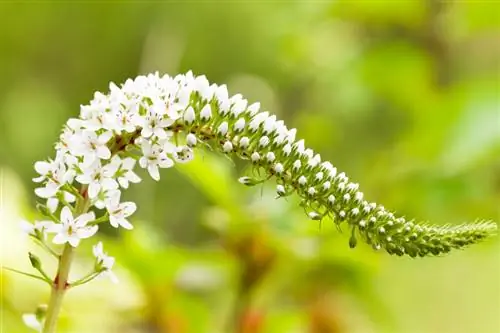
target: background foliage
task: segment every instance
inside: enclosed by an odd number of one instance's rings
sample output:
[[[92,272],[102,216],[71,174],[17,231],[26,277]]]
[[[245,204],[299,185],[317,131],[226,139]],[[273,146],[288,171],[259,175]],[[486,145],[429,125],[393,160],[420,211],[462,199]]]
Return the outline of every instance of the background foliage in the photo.
[[[138,74],[156,71],[174,74],[191,69],[231,88],[280,116],[316,151],[361,184],[366,196],[408,216],[437,223],[458,223],[479,218],[500,221],[500,166],[499,49],[500,6],[490,1],[338,1],[326,2],[117,2],[5,2],[0,5],[0,163],[2,187],[1,228],[2,265],[29,270],[28,241],[19,234],[18,218],[35,218],[33,188],[33,162],[52,155],[52,146],[65,119],[77,115],[80,104],[86,104],[95,90],[106,91],[110,80],[118,83]],[[117,256],[118,286],[102,280],[72,291],[67,297],[60,327],[62,332],[362,332],[498,332],[500,300],[500,243],[496,240],[445,257],[419,260],[390,257],[361,245],[355,250],[348,249],[348,233],[339,234],[331,224],[308,221],[294,202],[276,201],[267,187],[248,189],[236,183],[237,177],[245,172],[245,164],[233,165],[223,157],[200,151],[194,163],[163,173],[159,184],[147,179],[125,195],[139,204],[133,233],[107,227],[104,237],[111,255]],[[20,319],[21,313],[32,312],[40,300],[46,300],[48,291],[35,282],[2,271],[1,308],[3,332],[27,332]],[[92,263],[82,251],[76,274]]]

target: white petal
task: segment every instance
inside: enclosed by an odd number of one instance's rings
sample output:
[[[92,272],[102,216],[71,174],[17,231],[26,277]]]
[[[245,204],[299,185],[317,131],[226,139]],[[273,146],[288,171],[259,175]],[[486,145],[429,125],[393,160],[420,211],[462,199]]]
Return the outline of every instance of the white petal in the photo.
[[[185,122],[189,124],[193,123],[195,119],[195,113],[192,107],[190,106],[184,113],[184,117],[183,117]]]
[[[131,215],[136,211],[137,207],[137,205],[133,202],[125,202],[121,204],[121,207],[125,217],[127,217]]]
[[[74,222],[76,226],[82,227],[84,226],[89,222],[95,220],[95,214],[94,212],[90,212],[81,215],[76,218]]]
[[[101,185],[99,182],[95,181],[94,181],[89,184],[88,191],[89,196],[91,199],[96,198],[101,189]]]
[[[153,133],[152,129],[149,127],[143,127],[142,132],[141,130],[141,135],[145,138],[150,138]]]
[[[54,213],[57,209],[59,204],[59,200],[56,197],[52,197],[47,200],[47,207],[51,213]]]
[[[148,167],[148,171],[151,176],[154,180],[159,181],[160,177],[159,170],[157,165],[149,165]]]
[[[64,206],[61,211],[60,219],[63,224],[69,224],[73,223],[73,216],[71,211],[69,207],[65,206]]]
[[[142,168],[146,168],[148,164],[148,159],[146,157],[142,157],[139,159],[139,163]]]
[[[134,168],[136,162],[134,158],[126,157],[128,158],[123,159],[122,162],[122,168],[126,170],[130,170]]]
[[[133,183],[138,183],[142,180],[141,179],[135,172],[131,171],[130,171],[126,173],[125,176],[128,180],[129,181]]]
[[[106,160],[110,158],[111,157],[111,153],[108,147],[104,146],[99,146],[98,148],[97,146],[96,152],[97,156],[101,159],[105,159]]]
[[[118,182],[122,188],[127,189],[129,185],[128,179],[125,177],[119,177],[118,180]]]
[[[118,188],[119,187],[118,184],[115,179],[111,178],[105,178],[101,180],[101,185],[104,191],[105,190],[114,190]]]
[[[98,142],[102,144],[106,144],[111,138],[113,133],[108,131],[100,135],[98,139]]]
[[[38,196],[42,198],[48,198],[54,196],[57,192],[58,189],[53,187],[42,187],[40,188],[36,188],[35,190],[35,194]]]
[[[93,248],[93,252],[94,256],[98,258],[102,256],[103,254],[103,245],[101,241],[94,245]]]
[[[68,240],[68,236],[63,233],[62,232],[57,234],[56,234],[53,239],[52,242],[56,244],[63,244],[67,242]]]
[[[37,173],[38,173],[41,175],[47,175],[51,170],[52,172],[52,165],[49,163],[45,161],[39,161],[35,163],[34,167]]]
[[[21,220],[20,222],[20,226],[23,232],[29,235],[34,235],[34,226],[32,223],[25,220]]]
[[[119,226],[119,221],[115,216],[111,215],[109,221],[110,223],[114,228],[118,228]]]
[[[126,229],[129,230],[133,229],[133,225],[128,222],[128,220],[124,219],[119,219],[118,221],[120,225],[121,226]]]
[[[72,247],[76,247],[78,246],[80,242],[80,238],[76,236],[71,236],[67,238],[67,240]]]
[[[78,237],[82,239],[91,237],[92,236],[98,231],[98,226],[96,225],[92,226],[91,226],[78,229],[76,233]]]

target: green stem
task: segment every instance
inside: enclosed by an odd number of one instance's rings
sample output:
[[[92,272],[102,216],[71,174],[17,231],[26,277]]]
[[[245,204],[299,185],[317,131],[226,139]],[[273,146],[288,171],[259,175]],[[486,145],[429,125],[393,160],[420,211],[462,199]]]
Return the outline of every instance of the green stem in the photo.
[[[55,333],[55,330],[59,313],[62,305],[63,298],[68,286],[67,282],[72,261],[74,254],[74,250],[72,246],[68,244],[66,244],[63,252],[60,258],[58,270],[55,280],[53,284],[50,299],[47,310],[46,317],[42,333]]]
[[[12,268],[6,267],[1,267],[4,269],[10,271],[26,276],[40,280],[45,282],[51,285],[51,281],[49,278],[45,278],[40,276],[25,272],[17,270]]]
[[[71,287],[76,287],[76,286],[84,284],[91,281],[99,275],[99,273],[97,272],[93,272],[91,273],[90,273],[84,277],[76,281],[71,283]]]
[[[64,247],[63,252],[59,259],[59,263],[57,273],[52,286],[52,289],[42,333],[55,333],[56,326],[64,295],[69,286],[68,281],[69,274],[73,257],[74,257],[74,249],[68,242]],[[88,211],[90,205],[90,201],[86,195],[87,186],[82,186],[81,190],[82,198],[78,200],[75,206],[75,211],[78,216]]]

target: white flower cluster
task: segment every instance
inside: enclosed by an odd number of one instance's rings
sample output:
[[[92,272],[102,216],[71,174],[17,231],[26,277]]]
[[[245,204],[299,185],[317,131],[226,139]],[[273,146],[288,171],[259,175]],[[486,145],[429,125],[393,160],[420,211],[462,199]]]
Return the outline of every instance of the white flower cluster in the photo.
[[[128,219],[137,209],[134,202],[121,202],[121,190],[141,181],[134,171],[136,161],[156,180],[160,179],[159,169],[190,161],[194,156],[193,148],[201,143],[206,143],[223,153],[250,160],[256,168],[265,169],[268,178],[275,175],[277,182],[277,195],[281,197],[296,193],[301,197],[311,219],[320,220],[329,215],[338,225],[345,221],[354,229],[358,230],[365,241],[377,248],[383,247],[391,253],[413,255],[448,251],[450,247],[459,247],[474,241],[470,231],[464,232],[455,243],[439,244],[438,228],[431,239],[438,239],[432,244],[423,238],[424,229],[388,211],[383,206],[365,201],[359,186],[306,146],[303,140],[296,141],[296,130],[287,128],[283,122],[267,112],[260,112],[260,103],[249,104],[239,93],[230,97],[226,85],[210,84],[205,76],[195,76],[189,73],[173,77],[154,74],[127,80],[121,87],[111,83],[108,95],[97,92],[90,104],[81,106],[80,118],[68,120],[56,146],[55,159],[35,163],[35,169],[41,175],[33,180],[42,184],[34,192],[46,201],[47,214],[53,215],[62,204],[60,218],[50,222],[45,221],[36,227],[44,232],[54,233],[53,242],[77,246],[80,240],[95,234],[102,217],[95,219],[94,212],[86,213],[93,207],[106,210],[106,218],[113,227],[133,228]],[[254,185],[264,181],[243,176],[239,181],[247,185]],[[483,227],[478,227],[477,234],[484,238],[487,233]],[[82,196],[88,204],[82,212],[79,206]],[[415,247],[413,242],[418,239],[420,243]]]

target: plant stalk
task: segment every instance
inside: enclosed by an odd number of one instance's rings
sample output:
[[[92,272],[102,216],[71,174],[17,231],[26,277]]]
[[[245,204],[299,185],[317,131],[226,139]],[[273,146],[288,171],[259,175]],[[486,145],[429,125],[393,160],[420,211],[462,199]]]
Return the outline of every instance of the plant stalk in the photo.
[[[42,333],[55,333],[57,321],[62,304],[63,298],[68,286],[68,278],[72,260],[74,255],[74,250],[72,246],[68,244],[66,244],[59,261],[58,271],[54,282],[52,288],[50,299],[47,310],[46,317]]]
[[[42,333],[55,333],[56,331],[57,320],[61,309],[63,297],[69,286],[68,281],[69,274],[75,250],[69,243],[65,243],[63,252],[60,257],[57,273],[53,283],[49,303],[47,309],[45,321],[43,326]],[[88,211],[90,205],[90,201],[87,195],[87,186],[82,186],[80,192],[82,196],[77,202],[75,206],[75,214],[80,215]]]

